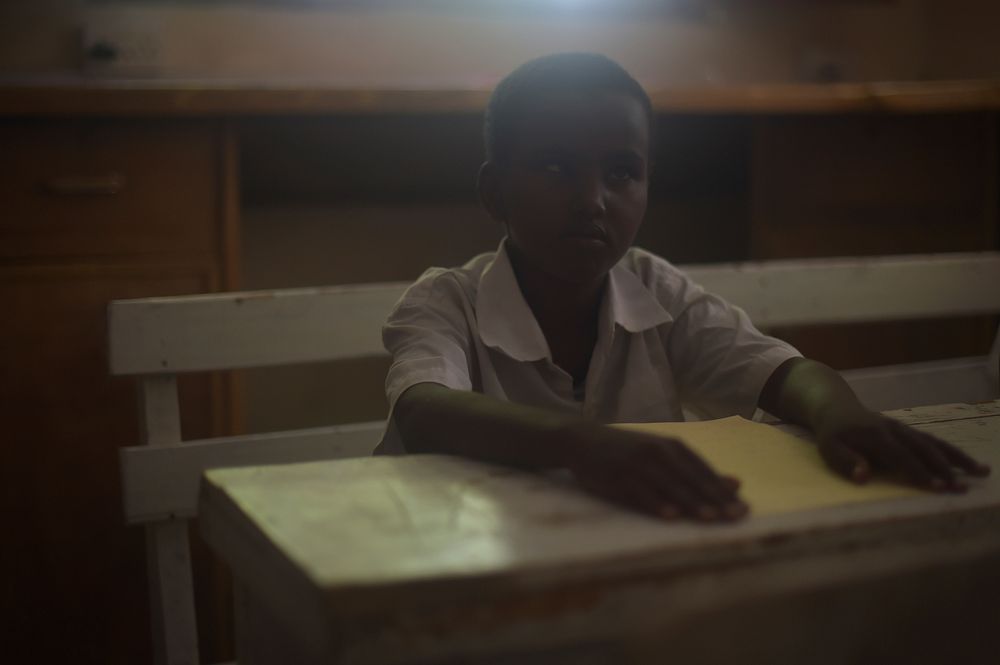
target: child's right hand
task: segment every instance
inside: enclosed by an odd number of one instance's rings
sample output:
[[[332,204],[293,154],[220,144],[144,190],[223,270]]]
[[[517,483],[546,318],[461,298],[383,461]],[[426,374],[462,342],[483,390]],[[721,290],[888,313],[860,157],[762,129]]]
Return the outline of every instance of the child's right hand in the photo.
[[[583,487],[600,496],[640,511],[666,519],[686,517],[701,521],[728,521],[740,519],[750,511],[748,505],[739,499],[737,490],[740,483],[735,478],[719,475],[700,457],[679,440],[593,424],[573,428],[569,448],[572,452],[568,465]]]
[[[688,517],[703,521],[734,520],[746,515],[749,507],[737,496],[738,480],[717,475],[701,458],[679,441],[642,432],[615,428],[570,416],[506,401],[470,391],[457,390],[433,383],[420,383],[409,388],[397,399],[393,417],[408,452],[453,454],[494,463],[532,469],[570,468],[585,489],[622,505],[666,519]]]

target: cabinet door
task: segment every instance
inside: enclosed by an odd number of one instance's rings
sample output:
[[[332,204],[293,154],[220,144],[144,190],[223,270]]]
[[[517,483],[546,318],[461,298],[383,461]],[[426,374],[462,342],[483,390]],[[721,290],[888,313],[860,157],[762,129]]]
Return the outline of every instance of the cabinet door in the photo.
[[[6,576],[13,573],[12,588],[3,595],[4,616],[13,618],[15,626],[5,626],[4,632],[18,642],[13,651],[36,662],[133,663],[150,662],[148,608],[143,529],[124,525],[117,449],[138,443],[134,378],[108,376],[106,310],[110,299],[207,292],[216,289],[219,280],[212,265],[93,266],[15,268],[0,266],[0,300],[3,304],[3,324],[0,328],[0,420],[3,424],[0,482],[7,524],[3,568]],[[203,375],[181,381],[183,432],[186,438],[223,434],[227,429],[228,395],[223,377]]]
[[[971,113],[954,115],[912,116],[885,115],[762,119],[755,125],[753,171],[751,251],[753,259],[901,254],[991,250],[997,248],[997,168],[996,115]],[[809,355],[841,369],[987,353],[997,326],[995,317],[967,317],[953,320],[929,320],[853,325],[794,327],[772,331]]]
[[[0,198],[5,204],[0,220],[0,259],[35,260],[100,256],[217,254],[223,242],[218,218],[220,194],[229,178],[224,134],[214,124],[196,121],[8,120],[0,122]]]

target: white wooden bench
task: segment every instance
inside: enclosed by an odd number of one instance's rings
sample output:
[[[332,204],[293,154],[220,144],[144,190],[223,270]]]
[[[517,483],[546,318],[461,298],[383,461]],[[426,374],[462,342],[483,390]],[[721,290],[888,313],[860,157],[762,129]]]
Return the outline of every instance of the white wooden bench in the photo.
[[[175,376],[181,373],[324,361],[382,355],[380,326],[407,284],[390,284],[236,293],[114,301],[109,306],[110,362],[112,374],[140,377],[141,446],[121,449],[121,460],[125,515],[129,523],[146,525],[154,638],[158,659],[167,664],[198,663],[187,519],[196,515],[199,476],[208,468],[298,462],[370,454],[382,430],[380,422],[182,442]],[[1000,313],[1000,252],[691,266],[687,272],[706,288],[744,307],[758,326],[859,322]],[[855,371],[844,373],[868,405],[881,410],[911,405],[991,399],[1000,395],[1000,335],[990,356]]]
[[[167,665],[193,665],[199,662],[187,520],[196,514],[198,482],[204,470],[216,467],[298,462],[371,454],[384,424],[379,422],[182,442],[176,376],[181,373],[328,361],[384,355],[379,329],[406,285],[398,284],[167,297],[112,302],[109,306],[110,373],[139,376],[140,446],[121,449],[124,508],[128,524],[145,524],[154,652],[158,662]]]
[[[1000,252],[984,252],[876,257],[772,261],[757,263],[707,265],[686,268],[689,275],[708,289],[743,307],[756,325],[764,330],[779,326],[876,322],[1000,313]],[[998,397],[1000,382],[1000,329],[988,355],[850,370],[841,372],[867,407],[880,411],[945,403],[982,401]]]

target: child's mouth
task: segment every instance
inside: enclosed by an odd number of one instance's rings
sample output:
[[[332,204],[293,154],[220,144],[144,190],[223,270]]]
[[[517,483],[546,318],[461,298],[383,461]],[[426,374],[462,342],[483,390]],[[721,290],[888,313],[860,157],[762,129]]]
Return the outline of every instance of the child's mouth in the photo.
[[[572,229],[571,231],[566,234],[571,239],[584,242],[606,245],[608,242],[608,237],[605,229],[595,224],[590,225]]]

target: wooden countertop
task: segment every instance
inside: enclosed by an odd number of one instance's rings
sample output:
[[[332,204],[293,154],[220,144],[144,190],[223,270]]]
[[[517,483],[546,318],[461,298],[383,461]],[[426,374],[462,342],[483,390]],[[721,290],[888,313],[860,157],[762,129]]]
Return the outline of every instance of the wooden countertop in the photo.
[[[436,88],[342,87],[327,84],[238,81],[118,81],[71,78],[63,79],[0,79],[0,116],[244,116],[401,113],[414,114],[475,113],[484,109],[490,90],[473,87]],[[926,113],[1000,110],[1000,79],[960,81],[811,84],[772,84],[649,88],[655,109],[664,113],[734,114],[833,113]]]

